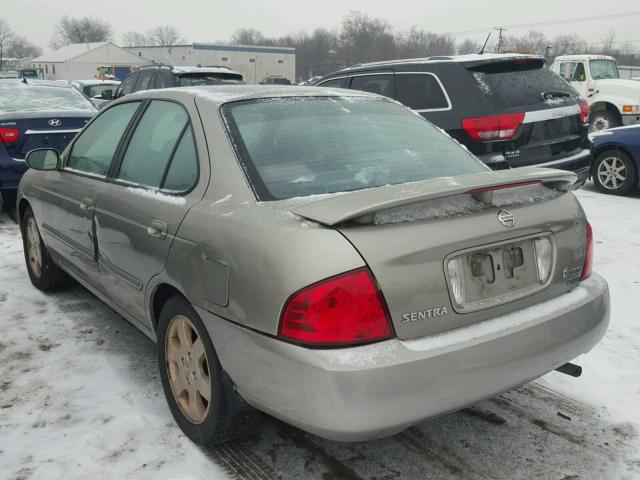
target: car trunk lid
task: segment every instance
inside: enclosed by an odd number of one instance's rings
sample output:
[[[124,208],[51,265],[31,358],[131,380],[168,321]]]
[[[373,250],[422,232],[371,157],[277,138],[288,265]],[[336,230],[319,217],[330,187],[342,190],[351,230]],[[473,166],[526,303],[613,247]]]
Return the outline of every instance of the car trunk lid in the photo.
[[[390,186],[333,196],[293,208],[295,214],[335,227],[357,249],[377,280],[388,307],[397,338],[409,339],[442,332],[492,318],[556,296],[569,290],[577,281],[584,252],[578,248],[584,227],[580,208],[572,194],[565,194],[575,176],[567,172],[521,169],[513,171],[456,177],[452,179],[435,179],[404,186]],[[548,239],[552,249],[551,270],[547,280],[539,282],[536,239]],[[460,262],[466,297],[463,302],[456,301],[447,265],[451,260]]]
[[[10,129],[18,132],[16,138],[10,142],[3,142],[8,154],[12,157],[18,159],[23,159],[29,151],[39,148],[53,148],[61,152],[90,119],[93,115],[86,112],[51,112],[14,112],[0,115],[0,129]]]

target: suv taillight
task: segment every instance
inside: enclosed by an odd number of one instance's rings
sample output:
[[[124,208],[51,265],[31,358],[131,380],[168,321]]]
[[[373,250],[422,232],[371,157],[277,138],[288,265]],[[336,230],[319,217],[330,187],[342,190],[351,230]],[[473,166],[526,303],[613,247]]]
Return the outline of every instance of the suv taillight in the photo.
[[[0,128],[0,143],[11,144],[15,142],[18,138],[21,132],[17,129],[11,128]]]
[[[278,331],[278,336],[284,339],[303,344],[317,346],[340,346],[360,344],[391,338],[393,333],[389,317],[383,297],[370,271],[366,268],[361,268],[319,282],[301,290],[290,297],[283,308]]]
[[[589,119],[589,106],[588,102],[584,101],[583,101],[579,103],[580,111],[580,123],[583,124],[587,124]]]
[[[580,281],[587,279],[592,273],[593,257],[593,234],[591,225],[586,221],[586,250]]]
[[[484,141],[503,140],[510,139],[514,137],[518,128],[523,122],[525,117],[525,113],[516,113],[514,114],[507,114],[484,117],[470,118],[462,120],[462,126],[474,140]]]

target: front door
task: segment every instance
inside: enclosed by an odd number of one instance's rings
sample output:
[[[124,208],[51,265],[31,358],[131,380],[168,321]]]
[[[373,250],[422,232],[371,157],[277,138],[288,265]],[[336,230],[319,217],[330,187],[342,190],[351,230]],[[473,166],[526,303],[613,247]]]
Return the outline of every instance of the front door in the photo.
[[[202,190],[192,191],[198,179],[198,159],[194,134],[187,110],[174,101],[152,100],[140,118],[121,157],[117,162],[111,181],[104,188],[100,195],[95,213],[97,242],[99,247],[98,266],[101,282],[108,287],[108,295],[118,304],[144,325],[151,327],[146,321],[145,289],[152,277],[163,270],[169,249],[181,222],[187,212],[202,196]]]
[[[93,120],[89,126],[75,139],[61,171],[48,173],[47,183],[39,193],[43,204],[42,221],[43,232],[51,249],[60,254],[61,260],[68,268],[81,278],[97,287],[97,255],[93,225],[93,217],[97,199],[105,184],[105,180],[121,138],[141,102],[137,101],[115,106],[105,111]]]

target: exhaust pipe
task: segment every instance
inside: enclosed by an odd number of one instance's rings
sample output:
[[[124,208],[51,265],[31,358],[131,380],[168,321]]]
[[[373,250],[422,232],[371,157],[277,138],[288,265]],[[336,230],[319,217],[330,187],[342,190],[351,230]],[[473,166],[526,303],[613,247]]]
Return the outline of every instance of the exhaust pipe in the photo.
[[[582,367],[569,362],[560,366],[555,370],[562,373],[576,378],[581,376],[582,372]]]

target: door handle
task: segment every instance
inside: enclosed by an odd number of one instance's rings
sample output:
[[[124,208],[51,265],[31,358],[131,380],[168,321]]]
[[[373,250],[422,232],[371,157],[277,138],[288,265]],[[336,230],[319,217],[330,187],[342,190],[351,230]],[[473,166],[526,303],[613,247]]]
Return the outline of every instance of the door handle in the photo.
[[[80,203],[80,209],[84,211],[88,211],[92,209],[93,207],[93,199],[90,197],[83,197]]]
[[[147,229],[147,232],[151,237],[163,239],[167,236],[167,223],[159,220],[153,219],[150,223]]]

